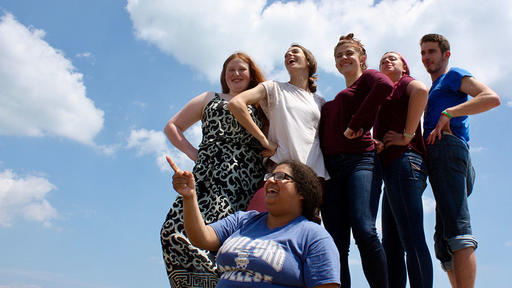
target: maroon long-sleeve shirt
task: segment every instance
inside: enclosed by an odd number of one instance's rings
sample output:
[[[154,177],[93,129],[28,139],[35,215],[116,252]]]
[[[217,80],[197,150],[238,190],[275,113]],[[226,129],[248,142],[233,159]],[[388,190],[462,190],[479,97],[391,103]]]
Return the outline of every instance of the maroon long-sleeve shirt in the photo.
[[[393,88],[393,83],[388,77],[376,70],[370,69],[364,72],[353,84],[340,92],[333,100],[328,102],[323,105],[321,113],[320,130],[320,144],[324,156],[333,155],[341,153],[348,154],[356,154],[375,149],[370,130],[374,123],[379,108],[384,99],[389,96]],[[348,139],[343,134],[348,126],[357,133],[362,127],[364,131],[362,136],[355,139]]]
[[[382,141],[385,134],[390,130],[401,134],[405,128],[409,104],[410,95],[407,94],[407,86],[415,79],[407,75],[405,75],[397,82],[391,95],[384,100],[383,104],[382,104],[375,123],[373,132],[376,139]],[[415,135],[408,145],[404,146],[390,146],[384,149],[380,154],[382,161],[385,166],[389,164],[395,159],[400,156],[409,148],[411,148],[418,153],[425,156],[425,145],[423,139],[420,125],[418,124],[415,133]]]

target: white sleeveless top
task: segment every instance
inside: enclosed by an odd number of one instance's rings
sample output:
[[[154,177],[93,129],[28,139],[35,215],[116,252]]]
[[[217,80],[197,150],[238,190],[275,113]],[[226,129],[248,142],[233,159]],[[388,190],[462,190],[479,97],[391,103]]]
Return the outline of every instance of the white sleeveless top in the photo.
[[[324,164],[323,157],[320,147],[318,131],[319,126],[321,106],[326,102],[321,96],[307,91],[288,83],[277,82],[273,81],[266,81],[261,84],[265,87],[267,94],[267,98],[261,101],[260,104],[270,123],[268,135],[268,139],[278,145],[276,152],[270,159],[276,163],[286,160],[296,160],[308,165],[316,172],[318,176],[328,180],[329,176]]]

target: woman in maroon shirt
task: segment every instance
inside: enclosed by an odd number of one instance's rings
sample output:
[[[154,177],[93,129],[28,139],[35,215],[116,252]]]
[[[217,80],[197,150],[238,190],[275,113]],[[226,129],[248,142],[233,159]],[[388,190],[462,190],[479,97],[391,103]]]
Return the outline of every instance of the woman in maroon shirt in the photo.
[[[376,231],[375,223],[380,195],[381,181],[380,163],[375,150],[374,142],[370,133],[379,107],[383,101],[392,92],[393,84],[388,77],[376,70],[366,69],[366,52],[359,40],[355,39],[352,33],[341,37],[334,50],[334,55],[338,71],[344,76],[347,88],[340,92],[334,99],[323,105],[320,126],[320,142],[327,170],[332,178],[326,183],[322,216],[326,228],[334,238],[340,254],[341,268],[341,287],[350,287],[350,277],[348,263],[351,229],[359,250],[365,275],[371,287],[388,287],[385,253]]]
[[[380,63],[380,71],[389,77],[395,84],[392,94],[385,100],[380,109],[374,128],[374,133],[378,151],[382,161],[383,175],[385,186],[382,208],[383,245],[387,255],[389,287],[406,288],[406,277],[404,261],[404,249],[407,255],[407,269],[411,288],[422,287],[432,287],[433,277],[431,257],[425,239],[423,225],[423,216],[422,195],[426,185],[425,145],[421,133],[419,122],[427,102],[428,93],[424,84],[409,76],[409,69],[404,58],[398,52],[387,52],[382,57]]]

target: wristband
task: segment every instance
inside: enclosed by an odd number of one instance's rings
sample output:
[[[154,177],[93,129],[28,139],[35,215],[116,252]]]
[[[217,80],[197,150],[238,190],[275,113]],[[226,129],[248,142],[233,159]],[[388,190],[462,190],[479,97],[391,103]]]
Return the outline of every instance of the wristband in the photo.
[[[407,138],[413,138],[415,137],[415,133],[413,133],[411,134],[404,131],[402,135]]]
[[[443,110],[441,113],[448,117],[450,119],[454,118],[453,117],[453,116],[449,114],[446,110]]]

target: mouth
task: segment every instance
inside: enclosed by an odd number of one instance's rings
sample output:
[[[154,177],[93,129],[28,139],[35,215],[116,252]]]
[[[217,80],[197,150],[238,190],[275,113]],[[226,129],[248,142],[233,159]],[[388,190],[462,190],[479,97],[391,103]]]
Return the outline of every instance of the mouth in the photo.
[[[276,198],[279,194],[279,190],[273,187],[270,187],[266,189],[265,194],[265,198]]]
[[[292,64],[298,62],[294,59],[292,58],[288,60],[287,63],[288,64]]]

